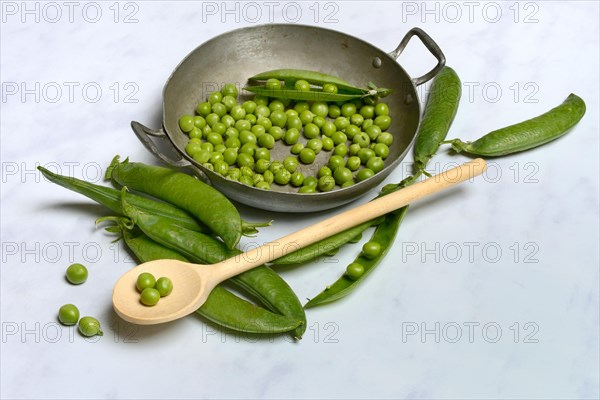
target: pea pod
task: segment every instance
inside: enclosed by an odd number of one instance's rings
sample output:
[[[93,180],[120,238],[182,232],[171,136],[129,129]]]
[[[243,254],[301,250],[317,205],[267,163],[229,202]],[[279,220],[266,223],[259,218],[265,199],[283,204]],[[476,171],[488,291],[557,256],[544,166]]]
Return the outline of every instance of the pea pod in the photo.
[[[312,89],[308,91],[297,90],[293,87],[286,86],[278,89],[270,88],[263,86],[248,86],[244,88],[246,90],[262,96],[283,99],[287,99],[299,101],[322,102],[346,102],[377,94],[376,90],[367,91],[357,94],[331,93],[325,92],[320,89]]]
[[[571,128],[581,120],[586,110],[585,102],[575,94],[570,94],[563,103],[547,112],[531,119],[503,128],[491,132],[473,142],[464,142],[459,139],[448,140],[442,143],[450,143],[456,152],[465,152],[476,155],[493,157],[506,155],[530,149],[544,144],[563,136]]]
[[[318,85],[322,86],[326,84],[335,84],[340,91],[344,91],[351,93],[361,94],[364,90],[354,86],[348,82],[336,76],[329,75],[314,71],[297,69],[278,69],[274,70],[268,71],[252,76],[248,81],[265,81],[269,79],[277,79],[286,83],[286,85],[293,84],[298,80],[304,80],[312,84]]]
[[[196,312],[203,317],[221,326],[238,331],[252,333],[278,333],[287,332],[295,329],[302,324],[302,320],[285,316],[271,312],[253,304],[239,297],[220,285],[211,292],[206,301]],[[167,248],[152,240],[138,229],[131,230],[121,226],[120,232],[126,245],[141,262],[146,262],[161,259],[173,259],[183,261],[189,261],[179,253]]]
[[[377,226],[370,240],[380,244],[381,250],[379,254],[373,258],[369,258],[359,255],[354,262],[362,265],[364,271],[360,276],[353,279],[344,274],[335,282],[318,295],[308,301],[304,307],[309,308],[335,301],[349,294],[379,263],[384,257],[393,244],[399,226],[409,206],[406,206],[400,209],[386,215],[384,221]]]
[[[273,261],[273,264],[278,265],[300,264],[315,260],[322,256],[329,255],[334,251],[336,251],[345,244],[350,242],[371,226],[376,225],[382,222],[383,216],[372,221],[368,221],[342,232],[303,248],[287,254],[280,258]]]
[[[89,182],[72,177],[57,174],[50,171],[43,167],[38,166],[38,170],[43,174],[46,179],[65,188],[81,194],[91,199],[113,211],[122,215],[121,202],[121,192],[113,188],[94,184]],[[211,230],[188,213],[168,203],[153,200],[149,198],[130,193],[126,193],[127,201],[131,204],[146,212],[157,215],[170,220],[173,224],[192,230],[208,234],[212,234]],[[249,236],[257,233],[257,227],[266,226],[264,223],[250,223],[242,220],[242,226],[243,234]]]
[[[207,235],[173,225],[158,216],[146,213],[127,203],[126,197],[122,197],[123,211],[148,237],[162,245],[178,252],[193,262],[213,264],[242,253],[238,248],[229,249],[221,242]],[[238,275],[229,280],[259,299],[268,308],[285,316],[302,320],[304,322],[293,332],[297,338],[301,338],[306,328],[306,318],[301,304],[295,294],[286,282],[276,273],[271,269],[265,266],[261,266]]]
[[[221,237],[229,249],[233,249],[239,241],[243,232],[243,224],[239,213],[233,204],[222,194],[212,187],[186,174],[174,171],[170,169],[141,163],[134,163],[127,160],[120,162],[117,155],[111,163],[106,173],[106,177],[124,186],[145,193],[172,204],[188,212],[209,227],[212,232]]]
[[[423,116],[418,130],[414,147],[415,173],[417,176],[424,172],[425,167],[428,162],[436,153],[440,144],[446,137],[452,122],[456,114],[461,94],[461,82],[455,71],[451,68],[446,66],[436,75],[430,88]]]

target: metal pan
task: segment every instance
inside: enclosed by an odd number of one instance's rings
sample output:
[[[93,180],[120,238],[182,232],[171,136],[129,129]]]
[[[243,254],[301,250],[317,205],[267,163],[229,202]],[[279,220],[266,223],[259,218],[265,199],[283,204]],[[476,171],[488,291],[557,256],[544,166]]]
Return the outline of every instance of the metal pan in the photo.
[[[340,206],[365,194],[385,179],[406,155],[417,132],[421,114],[416,87],[433,78],[445,64],[445,57],[436,43],[422,29],[414,28],[408,32],[394,51],[387,53],[362,40],[333,30],[293,24],[272,24],[238,29],[213,38],[193,50],[176,68],[166,83],[163,93],[163,128],[158,130],[152,130],[137,122],[132,122],[132,128],[145,147],[161,160],[175,167],[191,167],[200,175],[205,175],[213,186],[232,199],[250,206],[273,211],[290,212],[314,212]],[[371,178],[349,187],[328,192],[309,194],[298,194],[296,189],[289,186],[272,185],[272,190],[266,191],[229,180],[194,161],[184,150],[189,138],[178,126],[179,116],[193,113],[198,102],[205,101],[207,95],[227,82],[237,83],[241,89],[249,77],[260,72],[278,68],[290,68],[314,70],[338,76],[358,86],[363,86],[369,81],[393,90],[392,95],[384,98],[390,109],[392,124],[388,130],[395,136],[384,169]],[[412,79],[396,61],[413,36],[417,36],[438,61],[437,65],[425,75]],[[311,166],[301,166],[306,173],[312,173],[327,162],[329,155],[322,151]],[[281,160],[290,154],[288,146],[279,142],[271,152],[271,158]]]

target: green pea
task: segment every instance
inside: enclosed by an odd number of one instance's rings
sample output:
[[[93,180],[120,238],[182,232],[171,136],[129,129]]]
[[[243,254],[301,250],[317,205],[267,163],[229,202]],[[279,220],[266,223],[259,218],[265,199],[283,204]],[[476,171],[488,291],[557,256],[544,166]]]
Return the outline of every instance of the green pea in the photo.
[[[264,133],[257,137],[257,144],[268,149],[272,149],[273,148],[275,143],[275,139],[268,133]]]
[[[318,187],[320,191],[327,192],[332,190],[335,186],[335,179],[331,176],[324,176],[319,179],[318,183]]]
[[[266,190],[270,190],[270,184],[267,182],[263,180],[255,184],[255,187],[261,189]]]
[[[305,177],[303,185],[316,188],[318,184],[318,179],[312,176],[307,176],[309,177]]]
[[[269,161],[270,159],[270,151],[269,149],[265,147],[261,147],[261,148],[256,149],[253,156],[256,161],[261,160],[265,160]]]
[[[329,117],[335,119],[341,116],[341,110],[339,106],[334,104],[329,106]]]
[[[300,151],[299,156],[301,162],[305,164],[308,164],[313,163],[316,157],[315,151],[309,148],[305,148]]]
[[[322,146],[323,150],[329,151],[333,149],[334,148],[334,144],[333,140],[329,137],[325,136],[323,136],[321,140],[322,140]]]
[[[228,111],[227,107],[222,103],[216,103],[212,105],[212,112],[219,116],[219,119],[225,115]]]
[[[307,124],[311,123],[315,116],[310,110],[303,110],[299,115],[299,117],[303,125],[307,125]]]
[[[326,121],[325,118],[317,115],[317,116],[314,117],[312,123],[316,125],[317,127],[322,128]]]
[[[298,117],[298,112],[293,109],[290,109],[286,110],[286,115],[288,118],[293,117]]]
[[[221,92],[224,96],[230,96],[234,98],[238,97],[238,90],[235,84],[231,83],[227,83],[222,87]]]
[[[367,168],[363,168],[357,173],[356,177],[359,182],[363,181],[373,176],[374,176],[374,172],[371,170]]]
[[[378,126],[383,130],[384,130],[388,129],[391,124],[391,118],[387,115],[380,115],[375,118],[374,123],[374,124]]]
[[[262,116],[263,117],[267,118],[269,117],[271,112],[269,108],[265,105],[257,105],[256,109],[254,113],[254,114],[257,118]]]
[[[205,149],[201,149],[201,150],[197,152],[193,155],[193,159],[200,164],[202,164],[207,163],[210,158],[211,154],[211,152]]]
[[[218,160],[213,163],[215,172],[223,176],[227,175],[229,169],[229,165],[223,160]]]
[[[359,157],[357,156],[352,156],[350,157],[349,157],[346,163],[346,167],[352,171],[357,171],[361,164],[361,161]]]
[[[313,103],[311,107],[311,111],[314,115],[322,117],[326,117],[328,115],[329,111],[329,107],[327,103],[325,102],[318,102],[318,101]]]
[[[387,104],[385,103],[379,102],[381,103],[376,104],[374,110],[376,115],[378,116],[389,115],[389,108]]]
[[[299,188],[298,193],[315,193],[316,191],[316,190],[315,186],[306,186],[306,185]]]
[[[221,92],[217,91],[210,93],[207,99],[211,106],[221,101],[223,97],[223,95]]]
[[[237,128],[233,127],[228,127],[225,132],[224,136],[228,139],[229,138],[239,138],[239,131]]]
[[[236,105],[230,110],[230,114],[236,122],[244,119],[246,115],[246,111],[244,109],[241,105]]]
[[[344,188],[354,185],[356,183],[351,179],[347,181],[342,184],[341,187]]]
[[[308,140],[306,147],[311,149],[317,154],[321,151],[323,147],[323,143],[320,139],[316,138],[315,138]]]
[[[230,128],[234,126],[236,121],[231,115],[227,114],[222,117],[221,118],[220,122],[227,128]]]
[[[293,145],[290,151],[291,151],[292,154],[298,155],[301,151],[301,150],[305,148],[304,144],[302,143],[297,143]]]
[[[280,111],[284,112],[285,108],[285,104],[280,100],[272,100],[269,104],[268,106],[271,112],[271,116],[274,111]]]
[[[224,161],[224,157],[222,153],[215,151],[211,154],[209,161],[209,162],[213,164],[213,165],[218,161]]]
[[[344,157],[337,155],[332,155],[329,160],[328,163],[328,167],[333,171],[337,170],[335,169],[337,168],[346,166],[345,165],[345,161]]]
[[[251,132],[257,137],[265,133],[266,133],[266,129],[263,125],[259,125],[258,123],[251,128]],[[261,118],[260,116],[259,118]]]
[[[273,78],[269,78],[265,83],[265,87],[268,89],[272,89],[277,90],[281,88],[281,82],[277,79]]]
[[[333,94],[338,93],[338,86],[332,83],[325,83],[322,88],[323,92]]]
[[[279,171],[279,170],[284,168],[282,163],[279,161],[274,161],[270,164],[269,169],[273,174],[274,174]]]
[[[247,165],[248,166],[244,166],[240,167],[240,172],[241,176],[255,177],[254,176],[255,174],[253,169],[252,167]]]
[[[331,176],[332,174],[332,170],[330,167],[326,166],[322,166],[319,170],[317,176],[320,178],[324,176]]]
[[[228,95],[224,95],[221,101],[221,102],[224,106],[225,105],[228,112],[232,110],[234,106],[238,105],[237,104],[237,100],[233,97]]]
[[[146,288],[151,288],[155,286],[156,280],[154,276],[150,273],[145,272],[138,275],[136,282],[136,287],[139,292],[141,292]]]
[[[283,164],[284,168],[290,172],[295,172],[297,168],[298,164],[298,159],[295,157],[291,156],[284,158]]]
[[[66,279],[72,284],[76,284],[76,285],[84,283],[88,277],[88,272],[87,268],[83,265],[79,263],[74,263],[69,266],[66,270]]]
[[[242,175],[239,180],[239,182],[248,186],[254,186],[254,181],[252,177]]]
[[[298,142],[300,135],[299,129],[293,128],[288,128],[284,135],[283,139],[286,144],[291,145],[295,144]]]
[[[254,102],[258,105],[256,106],[261,105],[268,106],[269,102],[268,97],[258,95],[254,97]]]
[[[348,278],[354,281],[361,277],[364,273],[364,268],[361,264],[357,263],[352,263],[347,266],[345,274]]]
[[[372,125],[365,130],[365,133],[368,135],[371,142],[376,140],[377,138],[382,132],[381,128],[377,125]]]
[[[391,133],[387,132],[382,132],[377,138],[377,142],[380,143],[387,145],[389,148],[393,142],[393,136]]]
[[[331,137],[337,130],[337,129],[334,123],[330,121],[326,121],[322,127],[320,128],[324,136]]]
[[[302,129],[303,124],[300,118],[296,116],[288,116],[287,120],[286,125],[288,129],[295,129],[299,130]]]
[[[246,114],[253,114],[256,109],[257,105],[254,101],[248,100],[243,103],[242,106],[246,112]]]
[[[298,187],[302,186],[302,185],[304,181],[304,176],[300,171],[296,171],[292,173],[290,181],[293,186]]]
[[[248,143],[243,144],[239,150],[239,153],[244,153],[249,155],[252,157],[254,156],[255,152],[257,149],[258,148],[256,144],[252,142],[248,142]]]
[[[264,128],[265,132],[273,126],[273,125],[270,119],[265,117],[260,116],[257,118],[257,122],[256,126],[261,126]]]
[[[272,171],[268,170],[263,173],[264,181],[268,183],[269,185],[273,183],[274,181],[274,175]]]
[[[349,119],[344,116],[340,116],[336,118],[335,119],[334,123],[337,129],[337,130],[341,131],[348,127],[350,124],[350,123]]]
[[[185,148],[186,153],[192,157],[198,152],[201,150],[202,150],[201,144],[199,144],[195,142],[191,142],[187,144]]]
[[[212,155],[212,153],[214,150],[214,145],[212,143],[208,142],[203,142],[201,146],[203,150],[209,151]]]
[[[343,157],[347,154],[348,150],[348,149],[345,143],[339,143],[333,150],[333,155],[341,156]]]
[[[98,335],[99,336],[103,335],[99,321],[95,318],[89,316],[85,316],[79,320],[78,331],[84,336],[89,337]]]
[[[251,114],[247,114],[245,118],[245,120],[249,122],[252,125],[256,124],[257,120],[257,117],[255,115]]]
[[[380,157],[385,160],[388,157],[389,153],[389,147],[386,145],[382,143],[376,143],[373,149],[374,151],[376,156]]]
[[[214,171],[214,165],[209,162],[205,162],[207,163],[202,164],[204,168],[205,168],[211,171]]]
[[[331,138],[336,146],[340,144],[344,143],[347,141],[347,137],[346,134],[340,131],[336,131],[331,137]]]
[[[276,110],[271,112],[270,116],[270,120],[272,123],[272,125],[282,128],[285,127],[287,120],[287,116],[284,111],[278,110]]]
[[[58,318],[61,323],[68,326],[74,325],[78,322],[80,314],[78,309],[75,305],[71,304],[66,304],[61,306],[58,313]]]
[[[283,137],[284,133],[282,128],[278,126],[272,126],[268,131],[268,132],[276,141],[281,139]]]
[[[245,131],[240,131],[239,136],[240,143],[243,145],[247,143],[255,143],[257,142],[257,138],[255,134],[253,132],[244,130]]]
[[[310,109],[310,107],[307,102],[299,102],[295,104],[293,109],[298,113],[299,116],[303,111],[311,110]]]
[[[202,132],[201,128],[194,127],[188,134],[191,139],[196,138],[201,139],[203,135],[202,136]]]
[[[189,115],[185,115],[179,118],[179,125],[182,131],[186,133],[190,132],[194,127],[194,120],[193,116]]]
[[[366,166],[369,169],[373,170],[374,173],[377,173],[381,171],[384,167],[384,163],[381,157],[373,156],[367,161]]]
[[[367,129],[369,127],[373,125],[373,119],[366,119],[361,126],[361,127],[363,131]]]
[[[193,143],[197,144],[202,145],[203,142],[202,141],[200,138],[191,138],[189,141],[189,143]]]
[[[227,176],[227,178],[234,181],[239,181],[239,180],[241,176],[241,172],[239,168],[232,168],[228,171]]]
[[[346,103],[342,105],[341,110],[341,115],[345,117],[350,118],[352,115],[356,114],[356,106],[352,103]]]
[[[353,137],[353,144],[357,144],[359,147],[364,148],[368,147],[370,143],[370,139],[368,134],[365,132],[360,132]]]
[[[206,120],[201,116],[198,115],[193,117],[194,123],[194,127],[200,129],[205,126],[206,126]]]
[[[359,134],[361,132],[361,128],[356,125],[349,125],[346,129],[345,131],[348,138],[353,139],[355,135]]]
[[[365,258],[369,259],[373,259],[380,255],[381,251],[381,246],[379,243],[372,241],[368,241],[363,245],[362,250],[362,254]]]
[[[237,165],[240,167],[253,165],[254,163],[254,159],[252,155],[245,153],[239,153],[237,159]]]
[[[219,153],[223,154],[224,152],[227,148],[224,144],[221,143],[214,146],[214,151]]]
[[[284,169],[279,169],[275,175],[275,182],[280,185],[285,185],[289,183],[291,178],[291,174],[288,170]]]
[[[238,149],[241,147],[241,143],[239,139],[236,137],[230,137],[224,141],[225,145],[228,149]]]
[[[375,115],[375,107],[371,105],[365,105],[361,107],[359,112],[361,116],[365,119],[372,119]]]
[[[296,90],[303,91],[309,91],[310,89],[310,83],[305,80],[298,80],[294,83],[294,87]]]
[[[334,170],[333,175],[335,181],[338,185],[342,185],[346,182],[351,181],[353,177],[352,172],[351,170],[345,167],[339,167]]]
[[[368,160],[375,156],[375,155],[374,151],[368,148],[363,148],[358,152],[357,156],[361,159],[362,164],[367,164]]]
[[[211,127],[216,123],[220,122],[221,118],[220,116],[213,112],[212,112],[206,116],[205,119],[208,125]]]
[[[309,139],[315,138],[319,137],[320,131],[319,127],[316,125],[312,123],[308,123],[304,128],[304,136]]]
[[[221,135],[219,133],[215,132],[210,132],[207,136],[207,141],[213,145],[214,146],[218,144],[222,143],[223,139]]]
[[[270,161],[269,160],[260,158],[261,159],[257,159],[255,165],[255,171],[262,174],[268,170],[270,165]]]
[[[212,104],[207,101],[208,102],[203,102],[199,103],[196,107],[196,111],[200,116],[205,117],[211,113]]]

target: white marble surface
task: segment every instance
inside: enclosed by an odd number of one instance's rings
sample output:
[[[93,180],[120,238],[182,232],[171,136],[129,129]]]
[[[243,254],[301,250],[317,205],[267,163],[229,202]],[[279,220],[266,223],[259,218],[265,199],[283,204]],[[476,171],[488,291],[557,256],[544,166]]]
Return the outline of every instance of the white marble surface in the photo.
[[[2,1],[1,38],[2,265],[1,270],[1,398],[532,398],[599,398],[599,300],[598,3],[593,1],[473,2],[296,2],[257,2],[262,14],[258,21],[245,3],[226,4],[240,15],[225,14],[223,2],[162,1],[52,3]],[[202,42],[234,28],[269,22],[292,22],[295,8],[302,11],[301,23],[321,25],[356,36],[390,52],[409,28],[420,25],[437,41],[464,82],[464,96],[450,135],[471,140],[488,131],[539,114],[575,92],[587,100],[588,114],[568,136],[533,151],[496,160],[486,177],[409,210],[390,256],[359,290],[341,302],[308,311],[309,329],[300,344],[281,337],[261,341],[225,334],[194,316],[162,327],[136,328],[119,321],[110,308],[111,288],[116,278],[132,265],[119,245],[111,245],[112,238],[94,228],[94,219],[105,211],[82,197],[44,181],[34,170],[37,164],[97,182],[111,157],[118,153],[139,161],[155,162],[130,131],[129,122],[134,119],[158,125],[163,82],[182,57]],[[315,295],[337,277],[358,249],[348,246],[333,262],[286,270],[282,273],[302,299]],[[107,332],[100,340],[88,340],[55,323],[56,310],[62,303],[75,302],[85,314],[97,316]],[[329,214],[300,216],[277,215],[274,227],[263,231],[257,240],[267,241]],[[426,71],[433,61],[416,41],[399,60],[412,75]],[[84,262],[90,269],[90,280],[79,288],[68,285],[61,276],[70,262]],[[467,159],[442,151],[432,162],[432,172]],[[411,164],[410,155],[387,181],[399,181]],[[266,218],[266,213],[242,208],[246,218]]]

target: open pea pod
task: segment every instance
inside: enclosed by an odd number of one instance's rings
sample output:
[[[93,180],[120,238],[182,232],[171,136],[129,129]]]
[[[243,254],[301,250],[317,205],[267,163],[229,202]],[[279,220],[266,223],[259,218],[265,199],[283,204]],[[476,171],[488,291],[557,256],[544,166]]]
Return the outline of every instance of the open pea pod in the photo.
[[[322,91],[321,89],[312,89],[308,91],[302,91],[289,86],[284,86],[278,89],[272,88],[268,88],[264,86],[248,86],[244,88],[246,90],[262,96],[283,99],[287,99],[299,101],[310,101],[315,102],[319,101],[326,102],[345,102],[377,94],[377,90],[364,90],[364,92],[357,94],[331,93]]]
[[[346,81],[336,76],[325,74],[315,71],[296,69],[277,69],[257,74],[248,79],[251,81],[265,81],[269,79],[277,79],[286,83],[286,85],[292,85],[298,80],[304,80],[314,85],[322,86],[326,84],[335,84],[340,92],[345,92],[359,94],[365,89],[358,88]]]
[[[303,308],[309,308],[335,301],[347,295],[374,269],[385,256],[393,244],[399,227],[408,209],[408,205],[402,208],[386,215],[384,221],[376,227],[375,232],[370,240],[380,244],[381,248],[381,253],[372,260],[360,255],[353,261],[360,264],[364,267],[364,273],[354,280],[344,274],[335,282],[318,295],[308,301]]]

